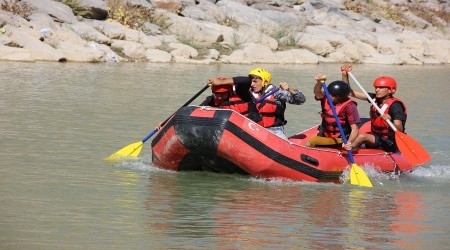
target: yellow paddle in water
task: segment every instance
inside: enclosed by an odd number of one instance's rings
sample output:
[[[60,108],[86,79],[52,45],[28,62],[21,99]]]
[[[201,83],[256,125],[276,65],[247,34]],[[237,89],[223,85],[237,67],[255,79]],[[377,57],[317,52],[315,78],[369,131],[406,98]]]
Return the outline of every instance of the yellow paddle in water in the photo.
[[[150,132],[147,136],[142,139],[141,141],[133,143],[121,149],[116,152],[105,158],[105,160],[110,161],[116,162],[117,161],[121,161],[125,159],[136,158],[139,154],[141,151],[143,144],[155,134],[158,130],[159,129],[154,129],[154,130]],[[208,84],[204,87],[195,95],[182,106],[177,111],[182,108],[187,106],[188,105],[206,90],[209,86]],[[160,125],[163,126],[173,115],[169,117]]]
[[[423,148],[421,144],[411,137],[400,131],[398,131],[394,124],[390,120],[386,120],[386,121],[395,134],[395,141],[399,150],[412,165],[415,166],[423,164],[431,160],[431,157],[427,151]],[[383,115],[384,113],[370,96],[361,85],[351,72],[348,72],[348,74],[355,82],[367,98],[376,109],[380,115]]]
[[[350,184],[355,185],[367,187],[373,187],[373,186],[370,180],[363,170],[356,164],[351,150],[348,150],[348,154],[351,164],[352,162],[350,173]],[[322,85],[332,111],[340,132],[344,144],[347,144],[347,139],[346,139],[344,131],[340,122],[335,108],[325,82],[326,81],[322,81]]]

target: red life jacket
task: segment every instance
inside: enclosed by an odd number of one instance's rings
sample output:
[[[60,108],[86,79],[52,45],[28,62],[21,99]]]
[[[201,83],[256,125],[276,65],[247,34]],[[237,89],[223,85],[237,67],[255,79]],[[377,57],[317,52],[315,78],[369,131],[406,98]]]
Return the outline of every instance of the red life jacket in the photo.
[[[274,95],[271,95],[258,104],[256,104],[256,107],[258,111],[262,116],[262,121],[257,123],[264,127],[269,128],[267,127],[272,127],[281,126],[285,124],[284,111],[285,113],[286,106],[281,103],[277,103],[276,104]],[[262,95],[258,95],[258,99],[259,99],[263,96]]]
[[[321,102],[322,106],[322,113],[321,111],[322,122],[323,136],[327,137],[336,138],[340,137],[340,132],[332,111],[328,101],[325,97]],[[348,123],[346,117],[339,113],[345,106],[351,103],[358,104],[353,100],[349,98],[344,102],[335,105],[336,112],[338,115],[339,121],[344,131],[346,137],[347,139],[351,132],[351,127]]]
[[[380,136],[386,139],[394,139],[395,137],[394,133],[390,128],[388,124],[381,116],[377,111],[377,109],[372,105],[369,113],[371,120],[371,132]],[[395,102],[400,102],[402,105],[404,109],[405,115],[407,114],[406,107],[404,103],[399,99],[394,97],[390,97],[392,98],[387,99],[381,108],[381,110],[385,109],[383,114],[389,114],[389,112],[391,105]],[[404,121],[403,127],[405,127],[405,123]],[[373,100],[376,101],[376,99]]]
[[[254,103],[252,102],[246,102],[241,99],[238,95],[234,94],[232,94],[227,100],[220,103],[218,107],[220,108],[233,110],[247,117],[248,115],[250,110],[255,110]]]

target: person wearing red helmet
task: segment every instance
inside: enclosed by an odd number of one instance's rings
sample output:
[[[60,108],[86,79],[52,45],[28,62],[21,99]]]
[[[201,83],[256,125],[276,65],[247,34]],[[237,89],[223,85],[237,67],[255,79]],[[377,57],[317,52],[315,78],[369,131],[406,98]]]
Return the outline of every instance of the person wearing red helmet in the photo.
[[[222,102],[229,98],[233,90],[231,85],[223,85],[219,86],[211,86],[212,95],[207,97],[199,106],[203,106],[220,107]]]
[[[235,92],[232,84],[226,84],[222,85],[211,85],[212,95],[206,97],[206,99],[198,106],[207,106],[219,108],[224,109],[230,109],[235,111],[247,117],[257,123],[261,121],[262,119],[261,115],[258,112],[255,104],[254,99],[249,98],[243,99],[237,94]],[[159,122],[155,128],[156,130],[160,130],[163,122]],[[219,79],[225,79],[224,77]]]
[[[405,104],[399,99],[393,96],[395,95],[397,88],[397,84],[394,78],[387,76],[380,76],[372,83],[375,89],[375,93],[369,93],[377,105],[384,113],[380,115],[375,107],[371,106],[369,114],[371,121],[371,133],[361,133],[352,144],[346,147],[347,150],[356,150],[363,144],[369,148],[381,148],[388,152],[393,152],[397,151],[397,148],[395,140],[395,132],[390,127],[386,120],[391,120],[394,125],[400,132],[404,132],[407,118],[407,112]],[[349,83],[348,74],[352,69],[352,65],[345,65],[341,67],[342,75],[342,80]],[[350,95],[358,99],[364,100],[368,101],[368,100],[365,94],[361,92],[352,90]]]
[[[358,125],[360,122],[360,118],[356,102],[349,98],[350,88],[346,82],[340,81],[332,81],[327,87],[328,92],[329,92],[339,118],[339,122],[344,130],[345,135],[341,135],[335,118],[325,93],[322,89],[322,84],[326,79],[326,75],[318,75],[315,77],[316,81],[314,88],[315,99],[321,102],[322,111],[321,112],[322,122],[320,126],[318,135],[310,138],[305,144],[305,146],[314,147],[318,146],[335,147],[344,147],[342,136],[344,136],[349,139],[346,145],[350,145],[357,138],[359,131]]]
[[[260,122],[262,119],[257,110],[254,101],[251,99],[246,100],[242,99],[239,95],[234,92],[232,84],[227,84],[223,85],[212,85],[211,87],[212,95],[207,97],[199,106],[208,106],[220,108],[225,109],[230,109],[235,111],[243,115],[256,122]]]

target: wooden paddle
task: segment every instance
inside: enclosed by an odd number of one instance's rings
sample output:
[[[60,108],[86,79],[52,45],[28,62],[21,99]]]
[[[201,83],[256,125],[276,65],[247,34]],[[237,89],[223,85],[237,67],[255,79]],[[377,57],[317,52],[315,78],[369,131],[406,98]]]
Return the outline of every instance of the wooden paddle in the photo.
[[[373,186],[370,180],[363,170],[356,164],[351,150],[348,150],[348,154],[351,164],[352,162],[350,173],[350,184],[355,185],[367,187],[373,187]],[[347,144],[347,139],[346,137],[335,108],[325,82],[326,81],[322,81],[322,85],[332,111],[340,132],[341,136],[343,140],[344,144]]]
[[[386,120],[386,121],[395,134],[395,139],[397,146],[399,150],[412,165],[415,166],[423,164],[431,160],[431,157],[427,151],[423,148],[421,144],[411,137],[402,132],[398,130],[395,126],[390,120]],[[348,74],[351,77],[374,107],[375,107],[380,115],[383,115],[383,111],[379,108],[375,102],[365,90],[359,82],[350,71]]]
[[[138,156],[142,148],[142,145],[155,134],[158,130],[159,129],[155,129],[152,131],[145,137],[139,142],[136,142],[129,145],[121,149],[116,152],[105,158],[105,160],[110,161],[122,161],[123,159],[127,159],[134,158]],[[187,106],[206,90],[206,89],[210,87],[208,83],[206,86],[202,88],[199,92],[190,99],[182,106],[177,110],[177,111],[182,108]],[[173,114],[165,120],[161,125],[162,127],[173,115]]]

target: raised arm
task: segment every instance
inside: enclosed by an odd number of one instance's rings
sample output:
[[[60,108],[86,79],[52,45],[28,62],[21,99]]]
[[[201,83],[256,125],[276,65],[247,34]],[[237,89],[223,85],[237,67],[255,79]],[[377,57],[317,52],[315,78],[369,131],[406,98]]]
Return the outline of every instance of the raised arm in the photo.
[[[225,77],[218,77],[214,78],[210,78],[208,81],[208,84],[213,85],[217,85],[215,86],[221,85],[234,84],[234,82],[233,78]]]
[[[348,76],[348,71],[349,73],[352,69],[352,65],[348,64],[348,65],[341,66],[342,77],[342,81],[343,81],[349,84],[351,90],[350,95],[351,96],[361,100],[367,100],[367,98],[364,94],[364,93],[358,91],[354,91],[351,87],[350,82]]]
[[[324,92],[322,90],[322,81],[326,81],[326,75],[320,74],[315,76],[316,82],[315,86],[314,87],[314,94],[316,99],[318,100],[324,98],[325,96]]]

